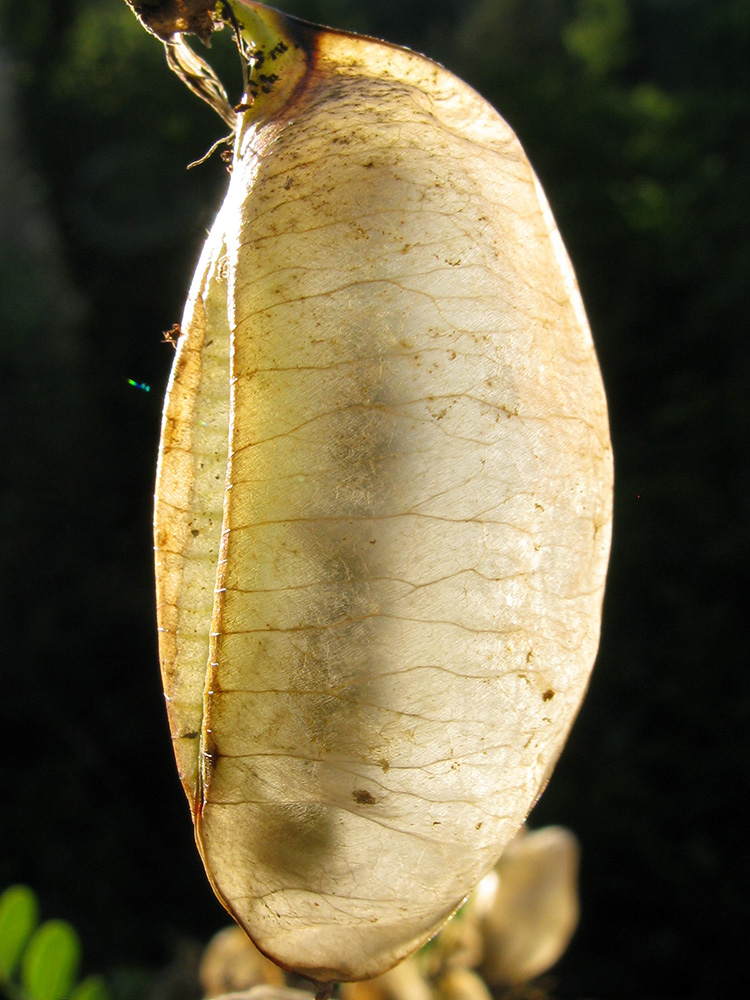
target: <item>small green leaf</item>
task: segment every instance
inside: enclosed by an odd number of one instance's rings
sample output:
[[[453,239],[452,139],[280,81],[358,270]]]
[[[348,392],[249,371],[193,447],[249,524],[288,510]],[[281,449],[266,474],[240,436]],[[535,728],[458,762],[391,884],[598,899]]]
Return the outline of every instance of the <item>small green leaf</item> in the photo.
[[[38,906],[36,898],[32,890],[25,885],[14,885],[5,890],[0,898],[0,980],[9,980],[17,966],[26,945],[38,922]]]
[[[100,976],[94,975],[86,978],[70,993],[68,1000],[111,1000],[111,994],[104,979]]]
[[[81,949],[78,935],[71,925],[61,920],[51,920],[44,923],[34,934],[23,957],[22,966],[22,986],[32,1000],[61,1000],[68,995],[76,979]]]

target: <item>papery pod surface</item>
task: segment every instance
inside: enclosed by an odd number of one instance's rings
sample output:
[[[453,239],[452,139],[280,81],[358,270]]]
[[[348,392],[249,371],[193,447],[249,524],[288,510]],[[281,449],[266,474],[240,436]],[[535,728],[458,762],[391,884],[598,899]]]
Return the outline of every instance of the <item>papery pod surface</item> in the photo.
[[[156,496],[156,551],[161,662],[176,755],[206,869],[217,894],[263,952],[283,966],[322,981],[365,978],[382,972],[431,937],[492,865],[525,819],[558,756],[581,701],[596,652],[610,535],[612,468],[605,400],[593,345],[573,273],[542,190],[512,130],[482,98],[446,70],[419,55],[388,44],[296,22],[251,3],[234,0],[230,8],[245,35],[258,17],[268,29],[238,123],[229,191],[204,250],[190,293],[165,407]]]

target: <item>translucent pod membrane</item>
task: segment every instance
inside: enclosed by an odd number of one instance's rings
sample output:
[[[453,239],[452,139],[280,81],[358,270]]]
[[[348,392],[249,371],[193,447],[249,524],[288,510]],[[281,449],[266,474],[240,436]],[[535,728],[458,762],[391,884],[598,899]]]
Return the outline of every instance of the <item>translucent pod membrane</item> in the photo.
[[[297,23],[248,2],[232,6],[245,38],[259,17],[269,30],[257,49],[237,131],[231,184],[194,278],[166,402],[156,496],[156,551],[162,671],[177,762],[193,812],[199,849],[217,895],[262,951],[284,967],[324,982],[374,977],[431,937],[496,860],[522,823],[548,778],[581,702],[597,647],[611,523],[612,461],[603,388],[575,278],[542,190],[512,130],[475,91],[426,58],[385,43]]]

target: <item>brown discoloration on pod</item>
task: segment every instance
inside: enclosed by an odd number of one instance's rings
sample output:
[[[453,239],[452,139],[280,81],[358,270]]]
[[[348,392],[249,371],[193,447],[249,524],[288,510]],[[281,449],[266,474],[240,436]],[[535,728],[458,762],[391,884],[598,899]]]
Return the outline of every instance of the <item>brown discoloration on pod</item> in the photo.
[[[355,789],[352,793],[352,798],[357,804],[364,805],[372,805],[376,803],[376,799],[369,791],[362,789]]]

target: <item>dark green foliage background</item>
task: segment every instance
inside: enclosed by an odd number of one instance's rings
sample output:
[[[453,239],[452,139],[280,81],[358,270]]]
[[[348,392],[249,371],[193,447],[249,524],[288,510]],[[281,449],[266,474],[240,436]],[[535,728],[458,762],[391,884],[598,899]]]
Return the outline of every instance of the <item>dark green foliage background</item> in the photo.
[[[295,0],[287,11],[408,44],[436,58],[477,87],[516,128],[548,192],[579,276],[609,393],[617,474],[615,539],[601,653],[588,700],[532,824],[562,822],[577,831],[583,846],[581,928],[557,975],[561,998],[707,998],[727,995],[749,898],[746,839],[741,813],[750,768],[747,604],[750,245],[750,0]],[[140,29],[121,0],[0,0],[0,399],[2,450],[0,503],[3,789],[0,811],[0,885],[25,880],[39,892],[45,913],[73,920],[93,969],[121,962],[161,964],[183,938],[204,939],[226,919],[208,888],[192,842],[189,818],[173,769],[158,677],[150,547],[151,498],[162,394],[174,352],[159,338],[180,316],[191,272],[227,179],[218,158],[189,173],[183,169],[222,134],[223,124],[167,72],[160,46]],[[218,39],[213,58],[229,81],[239,77],[227,40]],[[130,387],[127,378],[151,384],[150,394]]]

